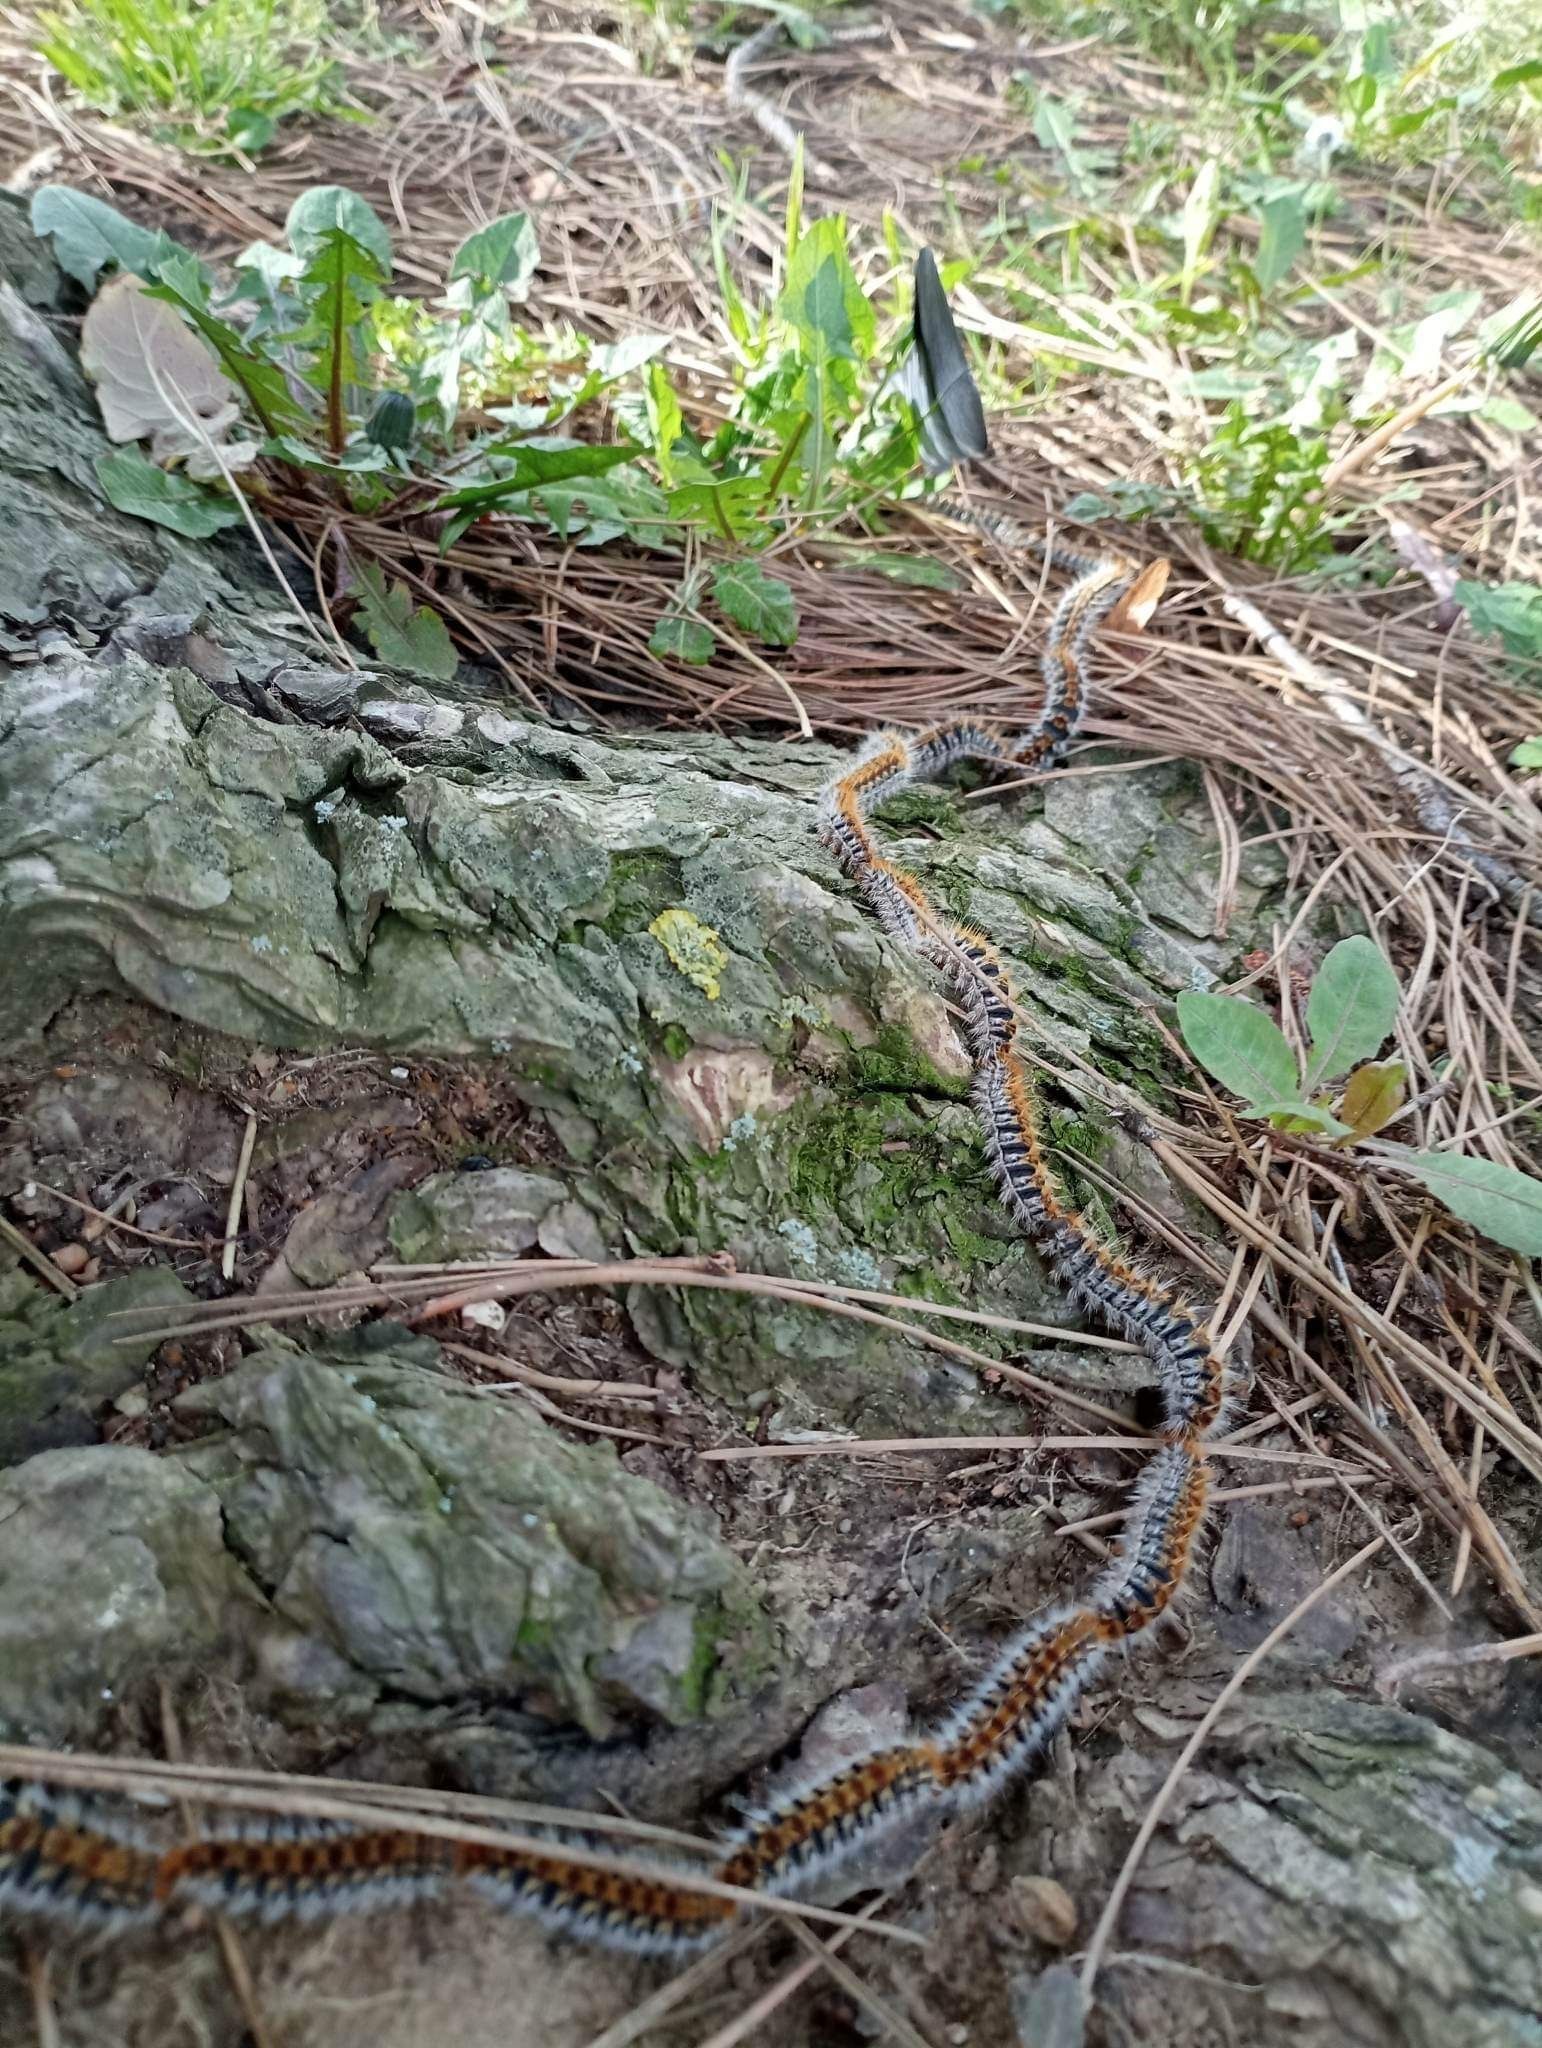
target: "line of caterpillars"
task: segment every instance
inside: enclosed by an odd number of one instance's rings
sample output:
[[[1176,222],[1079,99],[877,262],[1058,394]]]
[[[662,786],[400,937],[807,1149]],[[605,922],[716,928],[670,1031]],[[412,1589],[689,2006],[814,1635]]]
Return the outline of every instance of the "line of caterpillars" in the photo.
[[[1165,1413],[1159,1442],[1136,1488],[1121,1551],[1082,1600],[1045,1610],[1005,1647],[986,1679],[931,1734],[877,1750],[775,1800],[750,1817],[704,1874],[724,1885],[777,1894],[798,1891],[921,1804],[942,1812],[980,1801],[1043,1750],[1112,1648],[1146,1632],[1176,1598],[1193,1556],[1210,1486],[1205,1444],[1224,1417],[1227,1376],[1201,1320],[1166,1287],[1125,1263],[1058,1196],[1044,1153],[1034,1092],[1018,1049],[1016,1008],[1001,958],[983,934],[942,917],[912,875],[877,852],[867,820],[870,807],[912,781],[935,778],[966,758],[1007,773],[1052,767],[1075,733],[1083,711],[1090,642],[1109,619],[1143,624],[1165,581],[1165,563],[1146,570],[1054,551],[1076,578],[1057,607],[1043,654],[1044,701],[1033,729],[1013,745],[975,723],[878,736],[824,798],[819,833],[887,933],[936,967],[964,1014],[974,1065],[974,1098],[1003,1202],[1073,1295],[1110,1326],[1141,1344],[1160,1369]],[[105,1805],[13,1780],[0,1785],[0,1912],[109,1927],[144,1922],[191,1903],[265,1921],[387,1907],[466,1885],[504,1907],[533,1913],[568,1931],[644,1952],[688,1952],[714,1939],[739,1913],[736,1901],[692,1889],[683,1865],[633,1876],[564,1859],[559,1835],[548,1854],[323,1822],[260,1823],[160,1850]]]

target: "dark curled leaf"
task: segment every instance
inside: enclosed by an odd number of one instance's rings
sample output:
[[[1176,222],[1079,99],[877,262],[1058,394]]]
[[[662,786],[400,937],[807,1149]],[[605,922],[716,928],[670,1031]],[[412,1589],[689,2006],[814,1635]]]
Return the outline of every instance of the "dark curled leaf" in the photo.
[[[915,407],[919,419],[923,460],[928,471],[936,473],[988,452],[989,445],[983,407],[930,250],[923,247],[916,261],[914,280],[914,320],[912,346],[898,373],[899,388]]]

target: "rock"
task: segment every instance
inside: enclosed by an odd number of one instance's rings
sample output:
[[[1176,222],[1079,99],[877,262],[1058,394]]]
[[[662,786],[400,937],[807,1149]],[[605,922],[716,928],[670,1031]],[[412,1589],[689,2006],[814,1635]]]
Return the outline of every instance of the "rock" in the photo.
[[[1013,1985],[1012,2012],[1021,2048],[1084,2048],[1086,2028],[1079,1974],[1073,1964],[1057,1962],[1033,1977],[1020,1979]]]
[[[1249,1986],[1246,2038],[1258,2048],[1514,2048],[1536,2048],[1542,2033],[1542,1793],[1494,1752],[1400,1709],[1365,1704],[1321,1687],[1242,1702],[1214,1737],[1140,1868],[1114,1946],[1158,1959],[1149,1967],[1107,1969],[1099,1983],[1098,2002],[1130,2037],[1153,2045],[1196,2041],[1184,2000],[1159,1959],[1201,1960],[1213,1981]],[[1078,1808],[1087,1839],[1105,1824],[1124,1843],[1167,1767],[1164,1758],[1125,1753],[1079,1789]]]
[[[1047,1946],[1059,1949],[1068,1948],[1075,1938],[1077,1927],[1077,1908],[1069,1893],[1054,1879],[1036,1875],[1019,1875],[1011,1881],[1010,1896],[1013,1913],[1025,1934]]]
[[[93,1442],[97,1438],[96,1413],[141,1377],[155,1348],[155,1341],[134,1340],[131,1329],[111,1320],[123,1310],[152,1307],[172,1313],[185,1307],[189,1297],[175,1274],[165,1268],[145,1268],[84,1289],[69,1303],[18,1267],[0,1274],[0,1466],[13,1464],[40,1451]]]
[[[249,1668],[249,1647],[264,1621],[262,1601],[223,1547],[219,1501],[213,1491],[175,1464],[125,1447],[49,1451],[0,1476],[0,1736],[56,1747],[97,1742],[123,1699],[150,1678],[218,1668],[238,1677]]]
[[[399,1260],[412,1263],[515,1257],[537,1245],[544,1219],[568,1200],[568,1189],[552,1177],[511,1168],[496,1168],[482,1172],[438,1174],[394,1202],[389,1221],[390,1242]]]
[[[344,1667],[356,1707],[387,1697],[425,1707],[504,1701],[608,1735],[626,1715],[685,1722],[708,1711],[765,1657],[765,1633],[748,1579],[705,1515],[622,1470],[609,1446],[571,1446],[519,1402],[479,1395],[434,1370],[436,1347],[386,1326],[330,1341],[313,1356],[274,1341],[226,1378],[191,1389],[177,1404],[187,1414],[218,1415],[233,1433],[183,1454],[186,1467],[209,1483],[223,1508],[225,1538],[288,1625],[316,1647],[330,1696]]]

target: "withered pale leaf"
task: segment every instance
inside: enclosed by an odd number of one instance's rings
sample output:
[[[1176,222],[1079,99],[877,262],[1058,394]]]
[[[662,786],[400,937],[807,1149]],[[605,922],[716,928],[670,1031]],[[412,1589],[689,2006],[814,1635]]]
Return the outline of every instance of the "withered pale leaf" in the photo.
[[[208,478],[220,474],[208,443],[217,443],[228,467],[247,468],[258,452],[253,444],[226,441],[240,414],[234,387],[204,341],[188,328],[172,305],[146,296],[140,279],[127,273],[109,282],[91,303],[82,328],[81,364],[94,383],[108,437],[116,443],[150,439],[152,457],[163,464],[185,460],[191,474]]]

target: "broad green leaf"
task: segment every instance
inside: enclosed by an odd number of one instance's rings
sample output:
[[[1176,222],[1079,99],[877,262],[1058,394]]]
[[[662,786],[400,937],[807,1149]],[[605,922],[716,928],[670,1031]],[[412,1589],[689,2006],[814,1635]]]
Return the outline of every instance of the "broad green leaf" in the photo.
[[[304,273],[304,262],[289,250],[261,241],[250,244],[233,260],[241,295],[254,299],[270,313],[293,312],[293,302],[287,289]]]
[[[1535,736],[1520,742],[1512,752],[1510,759],[1511,765],[1524,770],[1542,770],[1542,736]]]
[[[1477,409],[1476,417],[1518,437],[1542,431],[1542,420],[1527,407],[1508,393],[1495,391]]]
[[[646,545],[668,545],[677,537],[664,496],[643,472],[630,464],[619,464],[606,475],[584,475],[533,484],[526,489],[505,493],[503,486],[472,486],[441,503],[459,505],[439,543],[443,553],[484,512],[496,511],[500,516],[544,521],[559,536],[587,549],[626,534]]]
[[[1035,105],[1033,121],[1035,136],[1041,147],[1069,160],[1075,149],[1076,125],[1070,107],[1047,92],[1040,91]]]
[[[44,185],[32,196],[30,221],[37,237],[52,236],[55,257],[61,269],[91,291],[101,271],[111,265],[150,281],[165,257],[181,253],[190,263],[197,260],[162,232],[146,230],[129,220],[105,202],[63,185]]]
[[[202,539],[241,521],[241,513],[231,501],[181,475],[167,472],[147,460],[137,448],[127,448],[96,459],[96,474],[106,497],[117,510],[168,528],[191,538]]]
[[[483,454],[509,466],[506,471],[484,480],[458,488],[439,499],[437,509],[475,505],[490,506],[500,499],[544,484],[599,476],[626,463],[639,452],[630,445],[595,445],[548,437],[541,440],[492,445]]]
[[[658,620],[650,636],[649,649],[656,657],[679,660],[699,667],[710,661],[716,649],[716,638],[710,628],[700,621],[677,614],[672,614]]]
[[[299,287],[307,309],[307,322],[297,340],[315,350],[311,380],[327,400],[328,445],[335,457],[341,454],[347,438],[346,385],[364,381],[368,368],[359,331],[367,307],[377,296],[386,276],[370,249],[341,228],[329,228],[319,236],[312,247]]]
[[[1492,586],[1464,580],[1456,582],[1453,593],[1468,615],[1475,632],[1498,637],[1508,653],[1524,657],[1542,657],[1542,586],[1518,582]]]
[[[1202,1067],[1229,1090],[1247,1102],[1292,1100],[1298,1093],[1297,1059],[1280,1029],[1265,1013],[1244,999],[1190,991],[1179,995],[1177,1004],[1180,1026],[1187,1047]]]
[[[1303,190],[1298,188],[1266,200],[1259,209],[1260,241],[1253,267],[1260,288],[1267,292],[1285,278],[1305,244],[1307,216]]]
[[[750,475],[713,480],[694,480],[680,485],[670,492],[667,500],[670,516],[681,523],[706,527],[723,540],[732,542],[755,538],[766,531],[758,516],[764,488],[758,476]]]
[[[714,573],[713,590],[717,603],[730,619],[771,646],[791,646],[797,638],[798,612],[791,588],[783,580],[767,574],[755,561],[743,561],[721,564]]]
[[[846,222],[841,216],[829,216],[815,222],[806,229],[789,264],[779,307],[784,317],[796,331],[810,360],[821,362],[839,358],[854,361],[867,358],[874,345],[877,321],[862,291],[848,257]]]
[[[426,605],[414,607],[413,597],[401,581],[387,589],[382,571],[371,563],[360,570],[359,618],[378,657],[388,664],[441,681],[454,677],[458,658],[443,620]]]
[[[1406,1161],[1427,1189],[1455,1215],[1495,1241],[1529,1258],[1542,1257],[1542,1181],[1489,1160],[1452,1154],[1418,1152],[1406,1154]]]
[[[518,301],[524,300],[539,259],[539,245],[528,215],[520,212],[501,216],[465,239],[455,253],[447,276],[450,283],[463,277],[481,281]]]
[[[1320,1105],[1295,1096],[1278,1100],[1253,1102],[1250,1106],[1251,1114],[1268,1118],[1285,1130],[1310,1131],[1331,1138],[1344,1137],[1350,1135],[1350,1127]]]
[[[1334,1079],[1377,1053],[1395,1025],[1402,992],[1395,973],[1380,948],[1366,936],[1354,936],[1332,947],[1314,978],[1307,1005],[1307,1025],[1311,1042],[1306,1071],[1306,1087]]]
[[[376,213],[362,198],[340,186],[321,186],[306,191],[293,203],[286,221],[285,236],[294,252],[308,263],[325,235],[339,228],[371,253],[382,273],[389,276],[393,264],[389,234]]]
[[[1491,81],[1492,90],[1497,93],[1507,90],[1515,85],[1542,81],[1542,58],[1523,61],[1498,72]]]
[[[1368,1137],[1381,1130],[1402,1108],[1406,1098],[1407,1068],[1400,1060],[1365,1064],[1350,1075],[1343,1092],[1339,1111],[1356,1138]]]

